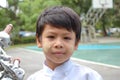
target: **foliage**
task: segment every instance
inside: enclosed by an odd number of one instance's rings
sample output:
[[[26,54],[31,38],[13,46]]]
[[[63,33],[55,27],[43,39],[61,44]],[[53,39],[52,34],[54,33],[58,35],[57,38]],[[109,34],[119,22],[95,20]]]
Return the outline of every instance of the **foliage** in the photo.
[[[54,5],[58,5],[59,4],[59,0],[53,0],[55,1],[51,0],[45,0],[47,1],[39,0],[24,0],[23,2],[19,3],[19,5],[21,12],[20,10],[21,13],[19,15],[22,22],[22,24],[21,28],[26,30],[35,31],[35,27],[37,18],[38,17],[40,12],[44,10],[42,9],[46,9],[44,8]]]
[[[91,0],[68,0],[70,1],[66,0],[61,0],[62,5],[64,5],[72,8],[79,14],[83,13],[87,13],[87,12],[91,5]]]
[[[25,37],[19,38],[21,37],[17,37],[12,39],[12,44],[18,44],[31,43],[35,43],[36,41],[35,42],[35,37]]]

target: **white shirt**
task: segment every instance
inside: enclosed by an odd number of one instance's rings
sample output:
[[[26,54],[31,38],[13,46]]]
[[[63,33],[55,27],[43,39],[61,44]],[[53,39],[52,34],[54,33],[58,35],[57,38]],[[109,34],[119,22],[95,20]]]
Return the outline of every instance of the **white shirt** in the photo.
[[[55,69],[54,71],[52,70],[44,64],[43,69],[37,72],[30,76],[27,80],[102,80],[102,77],[95,71],[87,67],[80,65],[77,64],[72,62],[73,61],[69,60],[68,61],[61,65],[56,68]]]

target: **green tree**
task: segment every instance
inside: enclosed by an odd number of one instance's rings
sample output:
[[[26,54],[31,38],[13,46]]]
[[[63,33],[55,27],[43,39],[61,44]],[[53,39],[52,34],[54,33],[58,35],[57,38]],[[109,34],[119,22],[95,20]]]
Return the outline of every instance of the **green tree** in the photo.
[[[82,14],[80,13],[85,13],[86,14],[89,9],[91,5],[91,0],[60,0],[63,6],[64,5],[70,7],[76,11],[80,16]]]
[[[21,28],[26,30],[35,31],[35,27],[37,18],[41,12],[42,11],[44,11],[42,10],[50,6],[56,5],[60,5],[61,3],[60,4],[59,0],[45,0],[47,1],[41,0],[24,0],[23,2],[19,3],[20,10],[20,14],[19,14],[21,22],[22,20],[22,24]]]
[[[20,25],[19,16],[17,14],[18,10],[18,6],[19,0],[6,0],[8,1],[8,5],[9,6],[5,7],[0,6],[0,21],[1,31],[7,24],[11,23],[16,27],[18,25]]]

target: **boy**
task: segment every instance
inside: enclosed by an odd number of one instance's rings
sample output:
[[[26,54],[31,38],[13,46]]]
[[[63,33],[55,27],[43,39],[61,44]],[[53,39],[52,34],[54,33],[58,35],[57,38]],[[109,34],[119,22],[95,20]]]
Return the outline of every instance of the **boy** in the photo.
[[[40,16],[37,22],[36,34],[36,38],[38,47],[43,48],[44,56],[45,54],[46,59],[44,63],[43,69],[37,72],[29,77],[28,80],[102,80],[101,76],[95,71],[89,68],[73,63],[70,59],[70,58],[74,51],[75,50],[77,49],[80,39],[81,30],[81,26],[80,22],[79,17],[73,10],[67,7],[60,6],[56,6],[45,10]]]

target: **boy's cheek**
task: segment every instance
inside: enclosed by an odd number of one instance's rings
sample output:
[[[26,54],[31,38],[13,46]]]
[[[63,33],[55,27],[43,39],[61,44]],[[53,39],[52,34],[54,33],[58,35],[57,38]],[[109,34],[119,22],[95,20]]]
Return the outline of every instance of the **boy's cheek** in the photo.
[[[48,51],[50,48],[50,43],[46,42],[45,41],[42,47],[44,50],[44,51]]]
[[[74,46],[70,45],[69,46],[68,48],[69,52],[74,52],[75,48],[74,50]]]
[[[74,44],[70,46],[69,47],[70,52],[72,52],[72,53],[76,50],[78,49],[78,45],[74,45]]]

